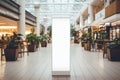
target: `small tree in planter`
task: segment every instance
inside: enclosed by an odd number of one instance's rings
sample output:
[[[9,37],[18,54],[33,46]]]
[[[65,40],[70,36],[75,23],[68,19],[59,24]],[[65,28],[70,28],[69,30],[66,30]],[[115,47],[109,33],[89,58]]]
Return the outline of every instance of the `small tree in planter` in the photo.
[[[44,34],[40,36],[41,47],[47,47],[48,36],[45,34]]]
[[[11,36],[9,43],[4,51],[5,53],[5,54],[6,61],[16,61],[18,56],[18,49],[20,42],[22,34],[21,36],[21,34],[17,34],[14,32],[13,31],[13,36]]]
[[[36,50],[36,42],[37,44],[36,37],[37,37],[36,34],[32,33],[31,33],[27,35],[26,38],[28,41],[29,42],[28,49],[29,52],[35,52]]]

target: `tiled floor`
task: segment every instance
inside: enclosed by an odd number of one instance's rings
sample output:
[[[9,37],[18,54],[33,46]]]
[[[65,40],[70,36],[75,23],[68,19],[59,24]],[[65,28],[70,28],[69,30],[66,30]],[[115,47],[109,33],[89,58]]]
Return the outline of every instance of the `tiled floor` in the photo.
[[[1,62],[0,60],[0,80],[120,80],[120,62],[113,62],[106,60],[108,59],[103,59],[102,54],[102,52],[95,52],[83,51],[85,50],[78,45],[76,44],[74,45],[72,45],[70,49],[71,53],[71,75],[70,77],[66,76],[56,76],[52,77],[51,72],[51,45],[47,45],[49,46],[46,48],[41,48],[36,52],[32,53],[31,52],[29,56],[25,55],[24,57],[18,59],[18,61],[12,62],[7,62],[3,61]]]

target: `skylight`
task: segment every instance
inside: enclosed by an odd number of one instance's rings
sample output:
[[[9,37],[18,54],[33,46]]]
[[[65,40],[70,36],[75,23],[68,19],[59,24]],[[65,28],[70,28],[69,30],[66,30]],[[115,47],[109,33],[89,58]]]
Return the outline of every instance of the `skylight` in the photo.
[[[80,11],[84,5],[85,4],[86,4],[91,0],[25,0],[26,2],[26,10],[27,10],[33,14],[35,13],[34,8],[34,3],[37,2],[40,4],[40,11],[39,11],[41,18],[39,19],[43,20],[43,18],[47,16],[47,18],[51,19],[53,17],[70,17],[72,20],[74,16],[74,19],[80,12]]]

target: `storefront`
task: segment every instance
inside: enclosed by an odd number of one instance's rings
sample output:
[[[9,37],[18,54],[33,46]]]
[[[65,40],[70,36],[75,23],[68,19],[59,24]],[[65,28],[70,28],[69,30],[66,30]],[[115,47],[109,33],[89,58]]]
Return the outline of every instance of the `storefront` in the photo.
[[[18,23],[19,17],[19,10],[20,6],[14,2],[12,1],[7,0],[4,0],[0,1],[0,7],[1,5],[0,10],[0,36],[12,35],[13,32],[17,32]]]

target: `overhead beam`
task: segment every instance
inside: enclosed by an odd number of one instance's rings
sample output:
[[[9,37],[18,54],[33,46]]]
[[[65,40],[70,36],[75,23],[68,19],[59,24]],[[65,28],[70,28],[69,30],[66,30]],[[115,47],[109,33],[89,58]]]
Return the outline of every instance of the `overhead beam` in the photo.
[[[71,11],[63,12],[65,11],[61,12],[63,11],[59,12],[49,11],[39,11],[39,13],[49,14],[47,13],[51,14],[55,14],[53,13],[58,14],[65,14],[72,13],[70,14],[79,13],[81,12],[79,11]],[[30,11],[28,12],[34,13],[34,11]],[[77,14],[75,14],[75,15],[76,15]]]
[[[60,13],[48,13],[50,14],[46,13],[41,13],[40,11],[41,14],[39,15],[54,15],[52,16],[57,15],[66,15],[70,16],[73,15],[77,15],[69,12],[63,13],[62,12]],[[77,13],[77,12],[76,11],[76,13]]]
[[[89,2],[71,2],[67,3],[69,2],[65,2],[63,3],[39,3],[37,4],[44,5],[74,5],[77,4],[75,5],[84,4],[89,4]],[[33,3],[26,3],[26,5],[36,5]]]
[[[51,13],[49,14],[54,13],[79,13],[81,11],[71,11],[69,12],[70,11],[66,12],[61,12],[63,11],[59,12],[53,12],[47,11],[49,12],[44,12],[40,11],[39,13]]]

